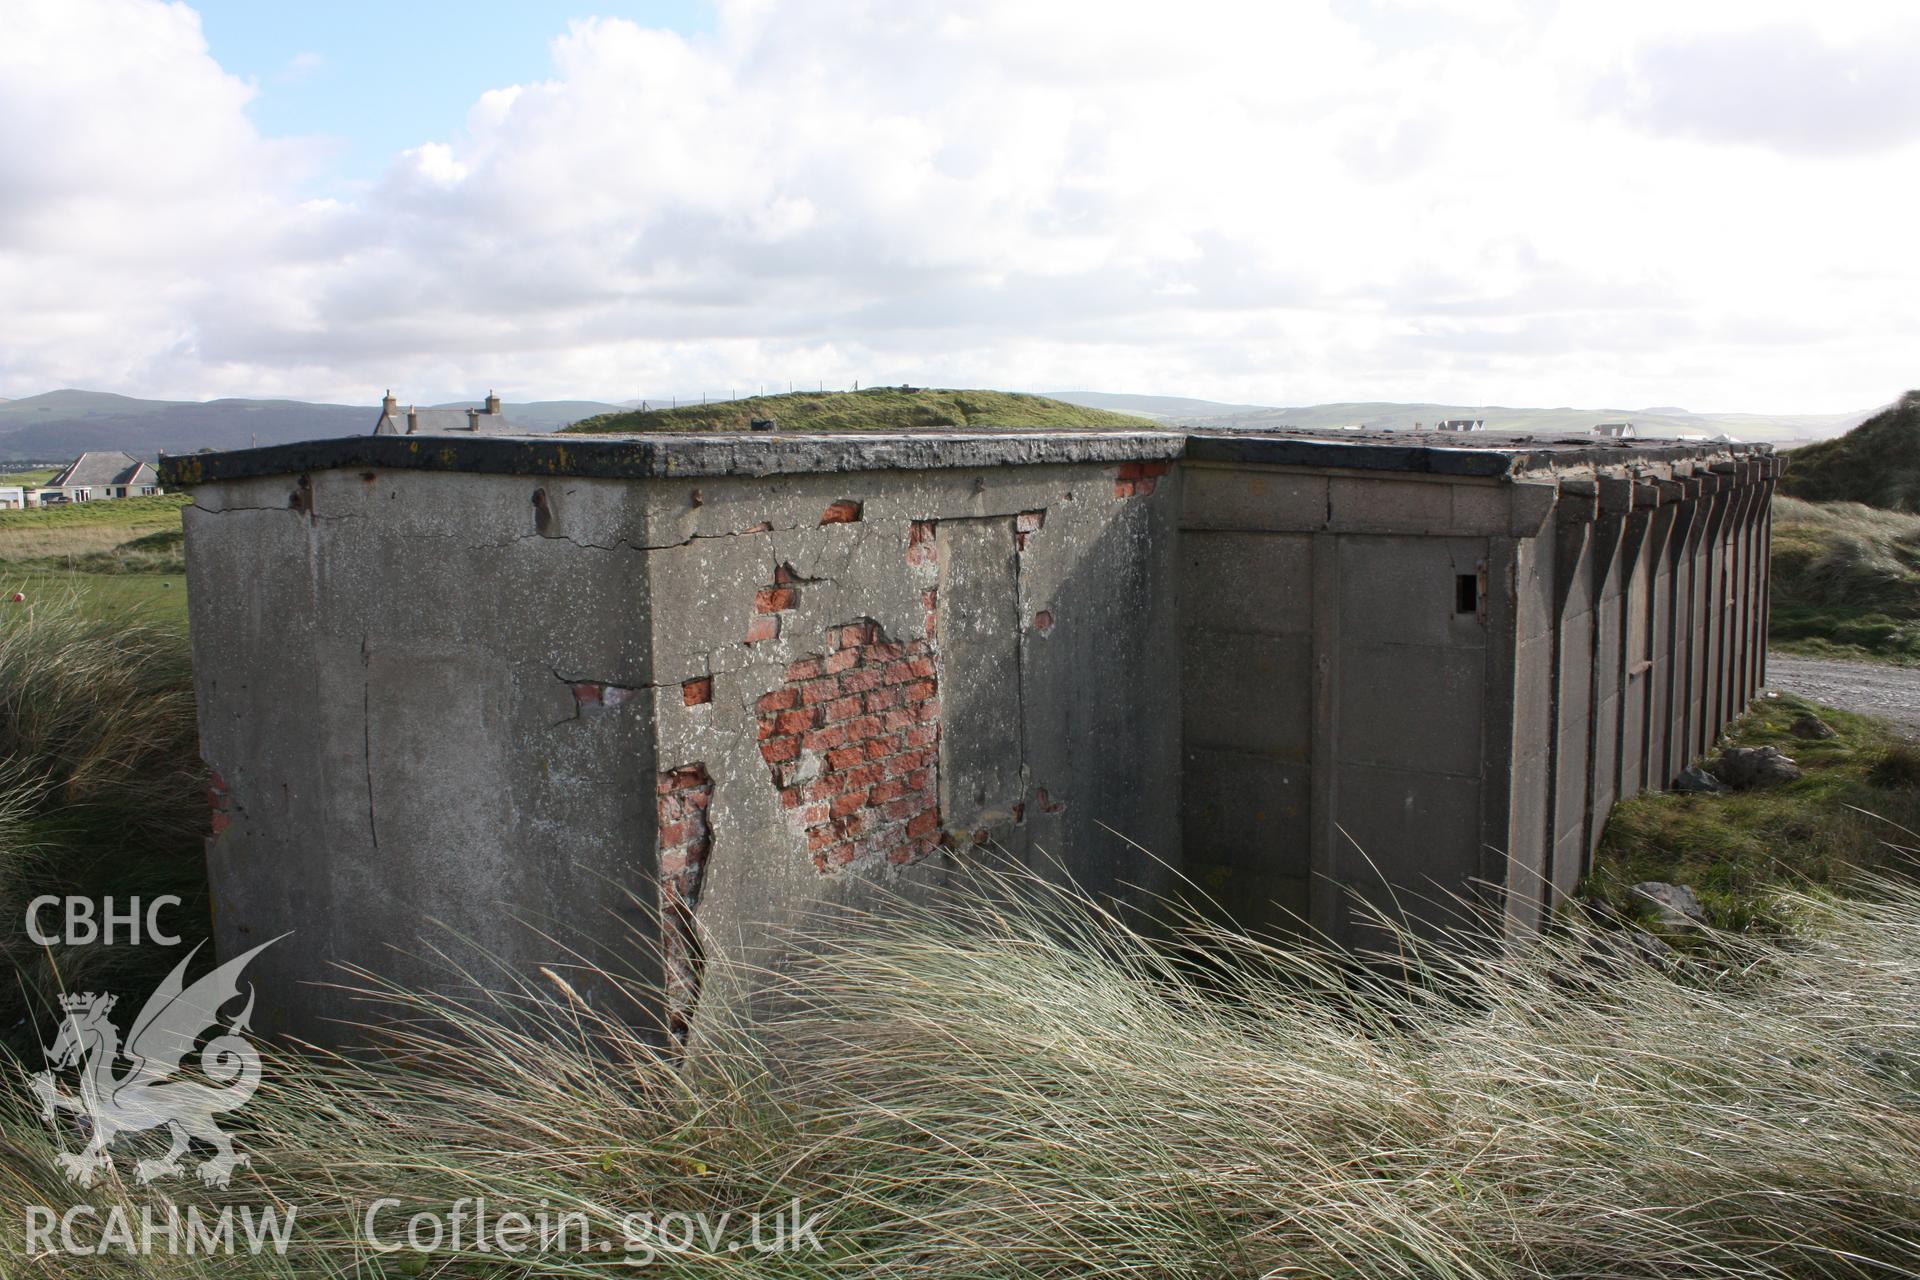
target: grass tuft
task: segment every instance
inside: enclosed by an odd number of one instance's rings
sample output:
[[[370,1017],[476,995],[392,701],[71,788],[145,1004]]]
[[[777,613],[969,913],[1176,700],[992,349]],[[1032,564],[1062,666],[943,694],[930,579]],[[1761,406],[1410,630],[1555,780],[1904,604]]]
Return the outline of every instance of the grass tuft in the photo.
[[[1868,779],[1874,786],[1889,789],[1920,789],[1920,747],[1910,742],[1898,742],[1889,746],[1868,771]]]
[[[143,623],[60,596],[0,611],[0,917],[10,922],[0,939],[7,977],[0,989],[0,1048],[36,1054],[52,999],[62,989],[149,990],[171,965],[166,948],[118,946],[61,947],[58,963],[29,940],[25,927],[27,905],[40,894],[127,898],[177,894],[185,901],[164,919],[190,940],[206,935],[208,910],[201,842],[207,822],[186,636],[176,627]]]

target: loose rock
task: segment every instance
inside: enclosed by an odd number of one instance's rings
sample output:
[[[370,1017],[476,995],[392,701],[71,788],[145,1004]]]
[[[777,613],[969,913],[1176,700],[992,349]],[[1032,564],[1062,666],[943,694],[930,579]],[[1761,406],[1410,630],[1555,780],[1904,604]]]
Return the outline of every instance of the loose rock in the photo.
[[[1795,737],[1811,740],[1822,740],[1831,739],[1837,736],[1836,731],[1817,716],[1810,714],[1806,714],[1797,718],[1790,727],[1790,731]]]
[[[1630,901],[1638,913],[1656,927],[1663,929],[1695,929],[1707,922],[1704,910],[1690,887],[1659,882],[1641,882],[1631,887]]]
[[[1710,767],[1715,775],[1734,789],[1747,789],[1774,785],[1798,779],[1803,775],[1796,762],[1772,746],[1728,748]]]
[[[1679,792],[1712,794],[1727,792],[1730,788],[1718,778],[1697,766],[1690,766],[1681,773],[1675,783],[1674,789]]]

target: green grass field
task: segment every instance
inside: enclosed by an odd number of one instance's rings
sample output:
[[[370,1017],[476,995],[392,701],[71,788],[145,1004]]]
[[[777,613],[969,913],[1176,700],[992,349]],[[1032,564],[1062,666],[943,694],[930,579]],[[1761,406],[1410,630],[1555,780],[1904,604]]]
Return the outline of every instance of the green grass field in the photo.
[[[0,511],[0,609],[36,608],[49,601],[77,603],[96,613],[173,625],[186,624],[185,569],[181,543],[181,511],[188,500],[180,494],[155,497],[99,501],[41,510]],[[27,597],[23,603],[11,600],[16,592]]]

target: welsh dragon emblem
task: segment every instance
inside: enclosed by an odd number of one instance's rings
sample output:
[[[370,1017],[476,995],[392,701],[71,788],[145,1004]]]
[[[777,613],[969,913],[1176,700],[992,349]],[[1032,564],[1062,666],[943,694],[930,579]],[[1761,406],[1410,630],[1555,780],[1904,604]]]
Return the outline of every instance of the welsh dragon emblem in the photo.
[[[42,1105],[42,1118],[51,1123],[60,1109],[77,1114],[91,1138],[83,1149],[56,1157],[67,1178],[84,1188],[112,1169],[111,1145],[122,1136],[163,1128],[171,1131],[171,1147],[162,1157],[138,1160],[134,1171],[140,1184],[184,1173],[182,1160],[196,1138],[216,1151],[198,1166],[199,1179],[209,1187],[227,1188],[235,1167],[248,1163],[214,1119],[244,1105],[257,1089],[261,1074],[260,1053],[245,1036],[254,1003],[250,985],[245,1008],[222,1029],[219,1010],[241,994],[238,979],[245,966],[271,941],[237,956],[188,986],[183,980],[197,945],[145,1003],[123,1043],[110,1015],[118,998],[93,992],[62,997],[63,1021],[54,1043],[46,1050],[49,1068],[31,1077],[32,1090]],[[200,1052],[199,1067],[208,1082],[172,1079],[202,1034],[216,1032]],[[77,1091],[62,1091],[57,1076],[71,1069],[77,1071]]]

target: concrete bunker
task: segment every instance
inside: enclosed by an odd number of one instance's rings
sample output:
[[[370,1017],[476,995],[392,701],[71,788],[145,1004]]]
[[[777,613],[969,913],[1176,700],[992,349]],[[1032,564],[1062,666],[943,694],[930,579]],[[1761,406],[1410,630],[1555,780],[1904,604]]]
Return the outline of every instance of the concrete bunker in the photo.
[[[1190,877],[1253,927],[1314,927],[1361,945],[1370,903],[1439,922],[1449,894],[1493,899],[1516,931],[1533,928],[1582,873],[1613,798],[1667,782],[1753,694],[1764,674],[1767,502],[1778,462],[1761,446],[1474,437],[995,432],[873,436],[363,437],[166,460],[165,483],[186,488],[190,605],[204,754],[221,779],[221,829],[208,841],[218,944],[228,954],[292,930],[255,963],[263,1030],[340,1041],[362,1008],[338,985],[345,964],[409,985],[444,986],[449,969],[419,946],[423,934],[475,972],[565,963],[584,999],[603,1000],[592,966],[630,973],[651,943],[661,1025],[682,1032],[698,1006],[703,947],[773,959],[767,930],[819,905],[942,881],[985,843],[1107,895],[1148,898]]]

